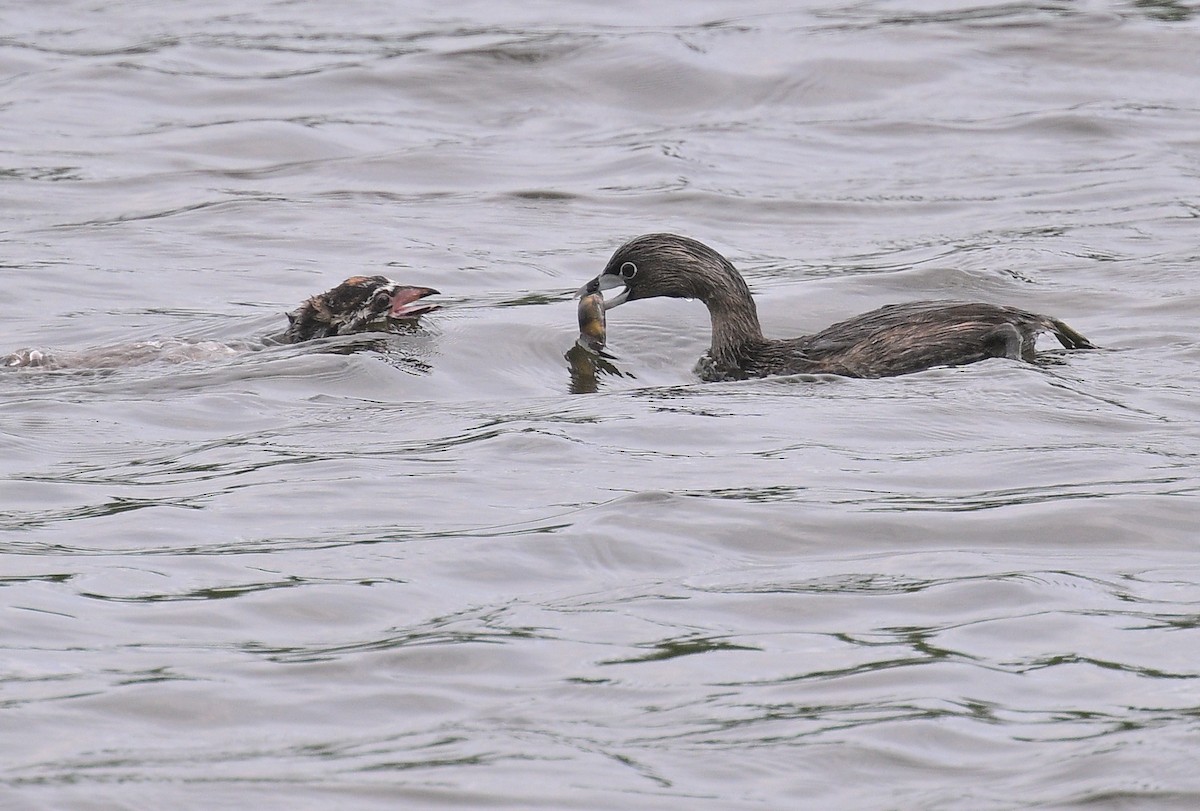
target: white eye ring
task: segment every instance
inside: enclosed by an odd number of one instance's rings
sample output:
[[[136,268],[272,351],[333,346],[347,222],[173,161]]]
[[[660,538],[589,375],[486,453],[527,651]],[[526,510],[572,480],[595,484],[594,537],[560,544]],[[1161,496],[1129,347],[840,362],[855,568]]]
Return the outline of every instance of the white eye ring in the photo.
[[[637,266],[632,262],[627,261],[621,265],[619,272],[620,276],[625,279],[631,279],[637,274],[638,270]]]

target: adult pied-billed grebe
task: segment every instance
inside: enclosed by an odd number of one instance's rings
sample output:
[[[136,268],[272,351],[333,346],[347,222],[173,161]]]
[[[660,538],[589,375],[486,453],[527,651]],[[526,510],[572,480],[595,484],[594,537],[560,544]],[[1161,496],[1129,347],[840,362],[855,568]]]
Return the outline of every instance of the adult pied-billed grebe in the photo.
[[[639,236],[616,250],[602,273],[578,291],[584,296],[621,286],[625,289],[604,304],[606,310],[629,301],[661,296],[699,299],[710,309],[713,343],[695,369],[702,379],[711,381],[748,378],[779,374],[822,373],[864,378],[900,375],[938,366],[961,365],[995,357],[1033,359],[1037,334],[1048,331],[1069,349],[1094,348],[1088,340],[1060,320],[1010,307],[971,302],[925,301],[889,305],[838,323],[814,335],[778,340],[763,337],[754,301],[743,278],[727,259],[699,241],[678,235],[658,233]]]
[[[430,288],[402,285],[383,276],[354,276],[326,292],[310,297],[298,308],[288,314],[289,325],[284,332],[264,341],[264,343],[297,343],[309,340],[366,331],[372,327],[394,321],[408,321],[439,307],[420,300],[440,292]],[[173,363],[213,360],[238,354],[241,350],[220,342],[179,339],[160,339],[62,352],[25,349],[0,357],[0,367],[85,368],[96,369],[139,365],[156,361]]]

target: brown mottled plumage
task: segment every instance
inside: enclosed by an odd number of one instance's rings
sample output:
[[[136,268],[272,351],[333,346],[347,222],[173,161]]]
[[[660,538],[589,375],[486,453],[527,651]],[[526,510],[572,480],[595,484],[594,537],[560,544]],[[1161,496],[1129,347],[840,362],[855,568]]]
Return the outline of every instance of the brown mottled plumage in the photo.
[[[310,298],[296,310],[288,314],[289,325],[282,337],[284,343],[296,343],[307,340],[364,331],[370,323],[386,319],[413,318],[437,308],[435,304],[416,304],[420,299],[440,292],[431,288],[406,286],[380,275],[350,277],[335,288]]]
[[[838,323],[814,335],[782,340],[764,338],[753,299],[741,275],[727,259],[699,241],[672,234],[648,234],[631,240],[616,251],[601,274],[583,287],[581,296],[623,285],[625,290],[605,303],[605,310],[633,300],[662,296],[700,299],[709,309],[712,326],[712,347],[696,368],[704,380],[728,380],[779,374],[822,373],[868,378],[905,374],[937,366],[962,365],[993,357],[1033,359],[1037,333],[1050,332],[1069,349],[1095,348],[1086,338],[1059,320],[1007,306],[955,301],[924,301],[889,305]]]

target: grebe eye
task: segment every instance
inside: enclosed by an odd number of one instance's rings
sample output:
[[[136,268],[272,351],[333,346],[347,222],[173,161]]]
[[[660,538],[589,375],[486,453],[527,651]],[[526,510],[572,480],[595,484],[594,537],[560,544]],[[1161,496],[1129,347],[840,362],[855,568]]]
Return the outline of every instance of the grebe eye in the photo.
[[[638,270],[637,266],[632,262],[627,261],[621,265],[619,272],[620,276],[625,279],[631,279],[637,274]]]

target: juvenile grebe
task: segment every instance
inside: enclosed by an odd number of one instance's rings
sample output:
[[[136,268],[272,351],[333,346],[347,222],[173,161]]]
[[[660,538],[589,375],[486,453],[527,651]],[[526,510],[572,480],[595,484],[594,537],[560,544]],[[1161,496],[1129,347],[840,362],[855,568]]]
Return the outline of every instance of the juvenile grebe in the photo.
[[[311,297],[288,315],[289,324],[286,330],[262,343],[297,343],[308,340],[365,331],[374,325],[391,321],[410,320],[434,309],[439,305],[421,302],[425,297],[438,293],[435,289],[402,285],[383,276],[354,276],[328,291]],[[0,367],[23,367],[95,369],[134,366],[157,361],[172,363],[214,360],[239,354],[251,345],[241,349],[219,342],[170,338],[59,352],[25,349],[0,357]]]
[[[384,276],[354,276],[328,291],[311,297],[296,310],[288,313],[289,325],[281,340],[286,343],[295,343],[313,339],[364,331],[369,325],[389,319],[402,319],[413,318],[437,308],[436,304],[420,303],[420,299],[440,292],[430,288],[402,285]]]

